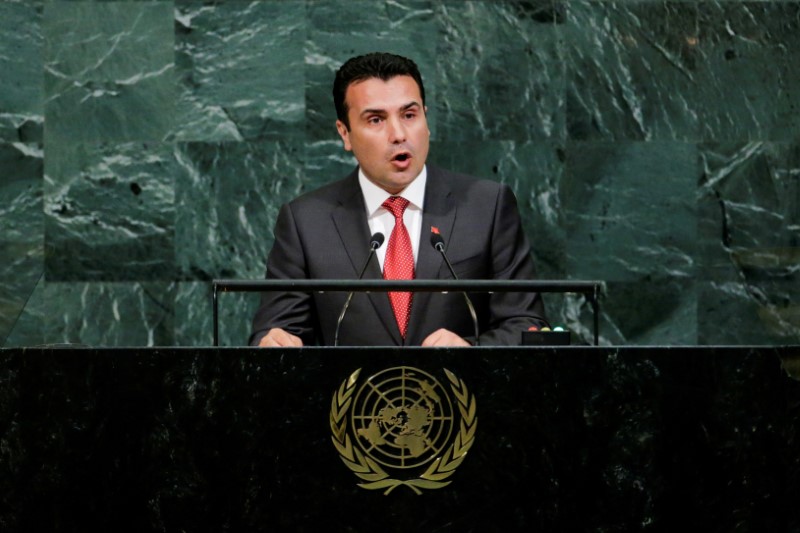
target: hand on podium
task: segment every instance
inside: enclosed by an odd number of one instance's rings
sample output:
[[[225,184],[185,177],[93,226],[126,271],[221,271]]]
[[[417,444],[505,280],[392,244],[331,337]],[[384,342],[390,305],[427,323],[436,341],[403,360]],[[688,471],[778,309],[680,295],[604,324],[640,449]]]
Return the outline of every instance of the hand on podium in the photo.
[[[303,343],[300,338],[287,332],[280,328],[272,328],[268,332],[259,342],[259,347],[302,347]]]
[[[440,328],[425,338],[420,346],[427,347],[461,347],[470,346],[472,345],[456,334],[444,328]]]

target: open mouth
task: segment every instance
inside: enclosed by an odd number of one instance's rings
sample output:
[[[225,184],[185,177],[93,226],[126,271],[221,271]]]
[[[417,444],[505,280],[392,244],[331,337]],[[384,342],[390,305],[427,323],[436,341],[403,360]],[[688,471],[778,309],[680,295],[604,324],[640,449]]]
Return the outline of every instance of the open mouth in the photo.
[[[392,160],[395,161],[403,162],[410,158],[410,154],[405,153],[402,153],[395,155]]]

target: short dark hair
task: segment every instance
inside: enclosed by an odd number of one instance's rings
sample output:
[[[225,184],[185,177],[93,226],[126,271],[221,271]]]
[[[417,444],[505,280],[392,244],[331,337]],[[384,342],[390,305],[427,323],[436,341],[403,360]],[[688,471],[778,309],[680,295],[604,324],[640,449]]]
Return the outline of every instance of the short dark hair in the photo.
[[[372,53],[351,58],[343,64],[336,73],[333,86],[333,96],[337,117],[349,131],[348,108],[345,100],[346,90],[351,84],[371,78],[377,78],[386,81],[396,76],[409,75],[417,82],[424,107],[425,103],[425,92],[421,76],[417,66],[411,59],[388,53]]]

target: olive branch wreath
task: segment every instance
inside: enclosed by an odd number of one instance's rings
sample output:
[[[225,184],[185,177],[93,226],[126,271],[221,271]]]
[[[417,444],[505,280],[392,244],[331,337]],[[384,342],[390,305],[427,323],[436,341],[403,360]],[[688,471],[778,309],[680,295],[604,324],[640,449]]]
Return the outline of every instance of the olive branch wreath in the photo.
[[[345,465],[365,482],[357,485],[368,490],[386,489],[383,494],[387,495],[398,486],[407,486],[417,494],[422,494],[422,489],[438,489],[449,485],[452,481],[443,481],[454,474],[455,470],[465,458],[474,441],[477,424],[475,397],[470,395],[465,383],[448,370],[444,369],[445,373],[451,384],[451,388],[457,400],[461,418],[458,432],[452,444],[441,456],[436,458],[422,475],[416,478],[405,480],[394,479],[374,460],[363,453],[353,444],[347,431],[347,414],[351,406],[356,384],[361,368],[352,373],[350,377],[343,382],[333,396],[330,417],[332,440]]]

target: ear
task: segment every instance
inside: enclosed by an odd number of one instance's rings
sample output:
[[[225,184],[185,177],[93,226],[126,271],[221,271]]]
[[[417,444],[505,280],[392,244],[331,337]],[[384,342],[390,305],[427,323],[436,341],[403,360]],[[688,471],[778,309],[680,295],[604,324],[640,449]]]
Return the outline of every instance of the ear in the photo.
[[[349,138],[349,132],[347,128],[343,122],[337,119],[336,124],[337,130],[343,142],[344,150],[348,151],[352,151],[352,147]]]

